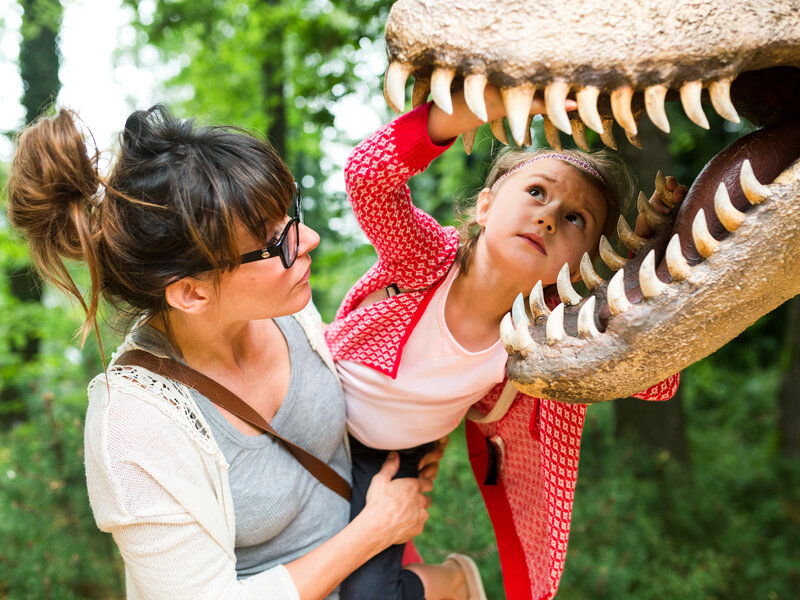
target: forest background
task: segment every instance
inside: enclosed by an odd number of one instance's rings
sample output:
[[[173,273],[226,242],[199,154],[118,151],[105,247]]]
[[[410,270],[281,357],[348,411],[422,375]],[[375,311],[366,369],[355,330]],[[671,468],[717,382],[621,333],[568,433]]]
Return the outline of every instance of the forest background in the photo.
[[[664,404],[625,399],[588,408],[568,558],[559,593],[560,599],[615,598],[651,600],[667,598],[788,599],[800,596],[800,305],[797,297],[764,318],[724,348],[684,372],[679,396]],[[341,173],[330,155],[359,141],[333,122],[336,107],[370,105],[387,121],[376,60],[386,62],[381,31],[391,3],[373,0],[245,0],[228,2],[209,0],[125,0],[135,31],[135,45],[97,50],[141,60],[146,52],[176,67],[158,91],[177,113],[211,123],[232,123],[260,131],[276,146],[303,187],[307,221],[323,238],[314,255],[312,289],[323,316],[329,321],[346,290],[374,259],[374,253],[355,225],[341,189]],[[123,598],[124,574],[111,537],[97,530],[88,505],[82,463],[82,428],[88,380],[103,369],[97,342],[91,339],[82,350],[73,335],[82,318],[76,308],[41,283],[30,267],[24,245],[9,228],[0,215],[0,599]],[[479,562],[491,600],[504,598],[494,536],[467,461],[462,430],[455,432],[437,481],[429,524],[416,543],[426,559],[435,562],[451,551],[467,552]],[[642,119],[643,152],[630,146],[619,129],[614,134],[647,195],[651,194],[657,168],[689,184],[712,154],[749,129],[721,122],[709,109],[710,133],[698,129],[677,109],[669,108],[673,133],[667,137]],[[22,101],[28,123],[49,106],[59,93],[59,34],[64,6],[56,0],[19,0],[23,12],[18,67],[24,86]],[[479,187],[490,155],[499,145],[483,127],[469,156],[458,143],[410,184],[418,203],[442,222],[453,223],[453,198],[464,199]],[[102,332],[107,354],[120,339],[112,318]],[[536,140],[544,144],[540,121],[534,121]],[[9,165],[0,163],[0,180],[4,180]],[[602,146],[589,132],[593,147]]]

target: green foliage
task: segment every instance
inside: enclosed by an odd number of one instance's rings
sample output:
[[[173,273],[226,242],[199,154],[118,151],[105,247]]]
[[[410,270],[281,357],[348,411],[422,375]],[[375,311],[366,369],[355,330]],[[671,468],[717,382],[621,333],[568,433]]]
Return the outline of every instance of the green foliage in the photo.
[[[50,598],[59,600],[119,597],[123,578],[115,547],[109,536],[97,530],[89,506],[83,469],[83,417],[86,405],[85,387],[90,377],[102,370],[96,343],[91,340],[82,354],[73,336],[81,321],[81,315],[57,298],[45,297],[46,303],[19,300],[10,293],[9,278],[5,276],[0,279],[0,394],[2,398],[0,418],[7,430],[0,432],[0,543],[0,598]],[[0,271],[6,275],[24,264],[25,248],[3,225],[0,229]],[[39,340],[38,351],[32,360],[24,360],[18,350],[30,339]],[[106,334],[107,346],[116,343]]]

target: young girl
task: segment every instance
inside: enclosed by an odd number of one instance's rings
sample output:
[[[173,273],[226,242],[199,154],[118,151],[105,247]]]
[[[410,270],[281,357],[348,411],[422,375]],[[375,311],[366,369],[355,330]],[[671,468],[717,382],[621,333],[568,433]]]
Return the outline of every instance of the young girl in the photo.
[[[325,334],[344,386],[354,466],[354,517],[359,507],[357,497],[388,450],[410,447],[408,475],[413,475],[413,460],[434,440],[455,429],[471,405],[486,414],[495,404],[505,386],[506,353],[499,340],[499,324],[519,293],[528,294],[533,283],[553,284],[565,262],[574,281],[579,277],[579,262],[585,251],[594,254],[601,234],[614,226],[622,204],[631,192],[615,161],[580,152],[503,153],[491,171],[476,203],[472,233],[442,226],[412,204],[406,182],[444,151],[457,135],[480,125],[458,92],[451,116],[430,103],[398,118],[357,146],[346,167],[347,189],[358,220],[377,251],[378,261],[350,291]],[[548,598],[554,596],[564,563],[585,406],[532,398],[517,392],[512,406],[499,421],[477,425],[468,422],[468,441],[471,460],[497,534],[507,598]],[[400,548],[393,548],[365,564],[343,583],[343,598],[485,598],[473,563],[462,558],[459,563],[473,580],[472,589],[440,594],[439,590],[454,583],[446,565],[411,565],[401,573]],[[670,398],[678,384],[675,376],[639,396],[651,400]],[[489,86],[485,98],[490,121],[505,114],[498,90]],[[405,585],[373,589],[373,582],[395,578],[375,575],[375,571],[398,573]],[[543,101],[533,100],[531,113],[544,112]],[[669,187],[679,197],[685,192],[670,178]],[[666,207],[655,196],[651,203],[666,213]],[[637,233],[647,234],[641,222]]]

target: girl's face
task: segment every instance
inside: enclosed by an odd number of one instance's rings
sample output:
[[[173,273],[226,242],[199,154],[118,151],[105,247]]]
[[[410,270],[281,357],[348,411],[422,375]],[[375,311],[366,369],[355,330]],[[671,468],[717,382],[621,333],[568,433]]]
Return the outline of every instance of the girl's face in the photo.
[[[309,252],[319,245],[320,237],[315,231],[300,222],[299,227],[299,248],[296,260],[288,269],[284,267],[279,256],[242,264],[233,271],[222,275],[215,307],[222,322],[231,322],[257,320],[292,314],[304,308],[310,300],[311,292],[309,282],[311,259]],[[261,249],[276,242],[289,220],[288,216],[282,221],[274,224],[265,239],[256,240],[242,225],[237,230],[242,254]]]
[[[579,266],[582,255],[596,248],[607,217],[607,206],[602,194],[571,166],[555,157],[536,161],[505,178],[493,192],[487,188],[481,192],[477,207],[477,221],[484,229],[485,260],[489,260],[489,266],[520,282],[520,290],[526,293],[539,278],[545,286],[554,283],[561,268],[568,262],[572,280],[579,278]]]

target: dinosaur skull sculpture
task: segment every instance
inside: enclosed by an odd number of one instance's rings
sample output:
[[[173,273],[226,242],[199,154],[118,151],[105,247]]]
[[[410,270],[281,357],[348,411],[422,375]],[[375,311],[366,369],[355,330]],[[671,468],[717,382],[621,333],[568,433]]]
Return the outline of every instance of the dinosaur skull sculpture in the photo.
[[[506,108],[509,131],[519,145],[530,139],[529,103],[535,93],[543,94],[547,110],[544,122],[548,143],[560,148],[559,130],[573,136],[577,145],[586,149],[585,126],[596,131],[606,145],[616,148],[611,127],[616,120],[630,142],[640,147],[637,124],[643,113],[663,131],[670,132],[664,102],[679,99],[688,117],[699,126],[709,128],[702,102],[707,101],[724,118],[738,123],[740,114],[763,128],[744,137],[712,159],[698,177],[672,220],[654,212],[640,195],[639,210],[658,233],[650,240],[636,238],[623,218],[618,234],[634,255],[623,259],[602,239],[599,254],[616,274],[607,282],[598,277],[586,255],[580,272],[592,295],[583,299],[564,276],[557,282],[562,304],[550,312],[541,297],[541,283],[532,286],[528,311],[520,298],[501,326],[501,337],[509,353],[508,373],[517,388],[532,396],[579,402],[595,402],[627,396],[644,389],[712,353],[761,317],[800,292],[800,118],[800,0],[710,2],[699,0],[642,0],[561,2],[549,0],[486,3],[481,0],[401,0],[393,6],[385,31],[390,62],[385,81],[386,100],[396,111],[404,107],[406,80],[414,74],[412,101],[416,106],[430,95],[440,107],[449,112],[453,87],[463,87],[469,109],[485,120],[483,91],[488,81],[500,88]],[[507,142],[503,121],[491,124],[496,137]],[[575,97],[579,109],[571,114],[563,108],[566,97]],[[468,152],[475,134],[463,135]]]

